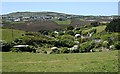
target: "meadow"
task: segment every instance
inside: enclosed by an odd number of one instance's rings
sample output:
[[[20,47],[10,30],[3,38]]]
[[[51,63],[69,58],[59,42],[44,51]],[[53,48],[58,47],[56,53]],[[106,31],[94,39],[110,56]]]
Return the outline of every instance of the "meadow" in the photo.
[[[55,22],[59,25],[69,25],[71,22],[71,20],[66,20],[62,21],[57,20],[53,21]]]
[[[16,30],[8,29],[0,29],[0,30],[2,34],[0,34],[0,38],[1,36],[3,41],[4,40],[7,42],[9,42],[13,40],[22,36],[22,34],[26,33],[25,32],[20,30]],[[13,37],[12,34],[12,30],[13,32]]]
[[[83,32],[89,32],[90,30],[94,29],[98,30],[96,32],[98,33],[103,31],[104,29],[105,31],[106,25],[100,25],[102,26],[92,27],[93,28],[83,30]]]
[[[101,52],[85,53],[81,53],[59,54],[46,54],[34,53],[22,52],[24,53],[18,52],[20,53],[8,52],[0,52],[1,55],[2,53],[2,71],[5,72],[118,72],[118,50],[114,50],[106,52]]]

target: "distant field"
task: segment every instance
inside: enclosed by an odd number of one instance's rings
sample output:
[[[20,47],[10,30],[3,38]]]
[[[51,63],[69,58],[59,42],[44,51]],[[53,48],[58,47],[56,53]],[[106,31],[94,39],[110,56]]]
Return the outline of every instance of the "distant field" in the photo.
[[[53,22],[55,22],[59,25],[69,25],[71,22],[71,20],[67,20],[63,21],[56,20]]]
[[[3,65],[2,63],[2,68],[3,72],[117,72],[118,70],[118,51],[116,50],[114,51],[102,52],[86,53],[69,54],[48,54],[32,53],[20,53],[4,52],[2,54],[2,59],[3,59],[2,61]]]
[[[92,29],[97,29],[97,33],[101,32],[101,31],[105,30],[106,26],[104,25],[101,26],[93,27],[89,29],[85,30],[82,31],[84,32],[88,32]]]
[[[18,38],[22,36],[23,33],[24,35],[24,31],[18,30],[13,30],[13,38],[12,35],[12,29],[0,29],[2,31],[2,35],[1,33],[2,37],[2,40],[4,40],[8,42],[14,40],[12,39]],[[1,37],[1,36],[0,36],[0,37]]]

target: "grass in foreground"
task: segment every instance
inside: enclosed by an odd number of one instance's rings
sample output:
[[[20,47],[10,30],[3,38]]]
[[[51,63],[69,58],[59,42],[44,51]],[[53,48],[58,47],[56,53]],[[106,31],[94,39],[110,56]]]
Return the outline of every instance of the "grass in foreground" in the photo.
[[[89,53],[85,53],[69,54],[48,54],[32,53],[20,53],[4,52],[2,54],[3,59],[2,62],[3,72],[117,72],[118,70],[118,52],[116,49],[115,51],[101,52]]]

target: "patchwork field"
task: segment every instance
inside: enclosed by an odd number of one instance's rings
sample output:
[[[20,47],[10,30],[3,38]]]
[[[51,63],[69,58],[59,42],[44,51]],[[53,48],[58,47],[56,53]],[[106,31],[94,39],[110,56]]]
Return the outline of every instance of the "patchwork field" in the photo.
[[[102,52],[86,53],[70,54],[48,54],[32,53],[18,53],[6,52],[0,53],[1,55],[2,53],[2,68],[3,72],[117,72],[118,70],[118,51],[116,50],[114,51]]]

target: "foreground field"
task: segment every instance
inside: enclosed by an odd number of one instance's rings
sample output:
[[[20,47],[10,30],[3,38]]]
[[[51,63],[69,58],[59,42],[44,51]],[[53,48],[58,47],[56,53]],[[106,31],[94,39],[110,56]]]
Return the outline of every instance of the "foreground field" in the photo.
[[[103,52],[87,53],[70,54],[48,54],[32,53],[20,53],[4,52],[2,54],[3,59],[2,62],[3,63],[2,65],[3,69],[2,67],[3,72],[117,72],[118,70],[118,51],[114,50],[116,51]]]

